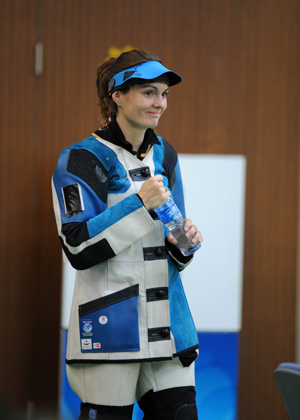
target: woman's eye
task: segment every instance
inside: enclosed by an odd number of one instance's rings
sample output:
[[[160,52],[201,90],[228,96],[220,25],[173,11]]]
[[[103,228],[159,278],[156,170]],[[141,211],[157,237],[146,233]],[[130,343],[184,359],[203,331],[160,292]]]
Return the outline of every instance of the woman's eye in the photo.
[[[146,96],[150,96],[159,95],[159,94],[151,90],[147,90],[149,91],[144,91],[144,93]],[[169,92],[167,91],[168,92],[164,92],[160,95],[164,98],[166,98],[167,97]]]

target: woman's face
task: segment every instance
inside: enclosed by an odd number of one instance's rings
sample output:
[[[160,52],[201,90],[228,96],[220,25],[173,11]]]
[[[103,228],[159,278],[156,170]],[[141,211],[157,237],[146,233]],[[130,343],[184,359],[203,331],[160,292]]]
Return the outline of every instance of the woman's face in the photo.
[[[140,85],[133,86],[126,94],[119,91],[113,93],[113,98],[118,106],[117,120],[119,124],[126,124],[127,128],[129,126],[136,129],[145,130],[148,128],[155,128],[158,124],[160,118],[167,107],[167,96],[169,89],[168,84],[159,82],[161,83],[147,83]]]

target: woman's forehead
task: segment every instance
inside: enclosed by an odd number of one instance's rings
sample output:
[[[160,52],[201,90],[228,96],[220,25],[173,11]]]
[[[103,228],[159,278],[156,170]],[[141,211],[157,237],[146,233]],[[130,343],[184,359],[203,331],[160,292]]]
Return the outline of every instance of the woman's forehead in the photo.
[[[137,89],[152,88],[159,91],[164,91],[169,89],[169,87],[167,83],[162,81],[156,82],[155,81],[153,82],[149,81],[151,82],[147,82],[140,84],[134,85],[133,88]]]

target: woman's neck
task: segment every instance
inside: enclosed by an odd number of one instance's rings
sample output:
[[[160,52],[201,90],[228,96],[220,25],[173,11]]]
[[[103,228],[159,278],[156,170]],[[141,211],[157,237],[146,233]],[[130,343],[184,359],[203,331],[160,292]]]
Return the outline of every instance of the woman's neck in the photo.
[[[126,140],[127,141],[131,144],[134,151],[138,150],[143,141],[146,130],[143,127],[142,129],[128,124],[121,118],[117,116],[116,120],[120,128],[121,129]]]

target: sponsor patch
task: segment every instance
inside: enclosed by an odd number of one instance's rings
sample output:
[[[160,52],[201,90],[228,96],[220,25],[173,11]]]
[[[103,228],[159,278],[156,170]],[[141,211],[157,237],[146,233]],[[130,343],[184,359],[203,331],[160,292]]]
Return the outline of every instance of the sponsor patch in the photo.
[[[100,349],[101,347],[101,343],[100,342],[96,342],[94,343],[93,344],[93,349]]]
[[[83,350],[88,350],[92,349],[92,340],[90,339],[81,339],[81,345]]]
[[[108,321],[108,319],[105,315],[101,315],[99,318],[99,322],[101,325],[105,325]]]
[[[82,323],[82,336],[84,337],[93,336],[93,321],[91,320],[83,320]]]
[[[90,408],[89,411],[89,420],[93,420],[97,419],[97,410]]]

